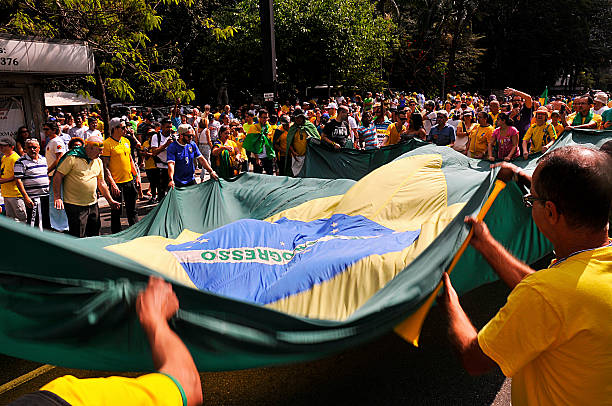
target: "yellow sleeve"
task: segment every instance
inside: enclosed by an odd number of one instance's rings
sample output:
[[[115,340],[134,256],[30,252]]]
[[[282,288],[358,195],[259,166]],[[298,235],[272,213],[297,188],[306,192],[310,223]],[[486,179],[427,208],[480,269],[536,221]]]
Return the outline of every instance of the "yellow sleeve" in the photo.
[[[63,175],[67,175],[71,170],[73,166],[74,161],[74,157],[70,156],[68,156],[63,160],[57,168],[57,172],[58,171]]]
[[[555,341],[560,330],[561,322],[553,307],[548,303],[541,293],[523,281],[511,293],[508,297],[506,305],[488,322],[478,334],[478,342],[483,352],[496,362],[506,376],[510,377],[545,350]]]
[[[524,141],[527,141],[531,139],[533,131],[533,127],[531,125],[525,134],[523,138]]]
[[[7,159],[6,164],[4,168],[4,178],[10,178],[14,176],[14,165],[19,158],[19,154],[11,154]]]
[[[486,138],[489,144],[492,141],[493,137],[493,129],[490,125],[487,129]]]
[[[108,157],[110,157],[111,153],[110,141],[110,137],[103,142],[103,150],[101,154],[101,156]]]
[[[98,157],[96,163],[98,167],[98,173],[97,178],[101,180],[104,180],[104,170],[102,162]]]
[[[134,378],[113,376],[105,378],[79,379],[70,375],[59,378],[40,388],[54,393],[73,406],[98,405],[129,405],[133,406],[180,405],[188,405],[184,391],[178,382],[173,377],[160,373],[153,373]]]

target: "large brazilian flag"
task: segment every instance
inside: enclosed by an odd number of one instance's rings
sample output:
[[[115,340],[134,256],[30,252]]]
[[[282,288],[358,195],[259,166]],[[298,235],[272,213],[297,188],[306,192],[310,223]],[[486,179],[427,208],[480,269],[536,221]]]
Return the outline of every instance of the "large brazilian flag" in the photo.
[[[496,174],[487,163],[469,159],[447,147],[413,145],[387,164],[364,153],[362,157],[373,170],[350,179],[288,178],[247,173],[228,181],[210,182],[171,192],[149,215],[127,230],[112,236],[82,239],[37,230],[0,218],[0,233],[10,251],[0,261],[0,351],[13,356],[69,367],[105,370],[147,370],[153,368],[149,346],[134,311],[134,300],[151,274],[161,275],[173,283],[181,308],[171,324],[189,347],[200,370],[229,370],[314,359],[358,345],[395,329],[416,344],[423,314],[429,308],[431,296],[469,232],[462,219],[478,213],[494,187]],[[509,183],[495,201],[486,218],[493,235],[521,260],[532,263],[551,251],[551,244],[537,231],[517,185]],[[467,248],[451,275],[459,294],[496,279],[494,272],[472,248]],[[576,143],[597,146],[612,137],[612,132],[576,131],[560,138],[554,147]],[[310,149],[331,162],[344,162],[346,155]],[[527,170],[534,170],[537,157],[523,163]]]

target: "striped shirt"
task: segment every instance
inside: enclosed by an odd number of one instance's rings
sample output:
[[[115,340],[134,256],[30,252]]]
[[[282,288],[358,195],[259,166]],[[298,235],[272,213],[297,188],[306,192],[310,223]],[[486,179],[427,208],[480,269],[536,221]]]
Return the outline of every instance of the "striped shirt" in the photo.
[[[365,149],[374,149],[378,148],[378,141],[376,128],[372,123],[369,127],[359,126],[358,131],[359,139],[364,142]]]
[[[32,197],[49,196],[49,178],[47,172],[47,163],[46,158],[39,154],[37,160],[33,160],[27,154],[17,160],[14,166],[14,177],[21,180],[28,196]]]

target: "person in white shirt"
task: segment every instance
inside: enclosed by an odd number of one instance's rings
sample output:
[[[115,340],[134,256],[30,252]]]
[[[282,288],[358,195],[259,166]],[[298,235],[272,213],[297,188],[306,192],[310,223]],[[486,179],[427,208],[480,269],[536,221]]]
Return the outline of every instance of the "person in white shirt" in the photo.
[[[607,104],[608,102],[608,97],[606,93],[604,92],[599,92],[595,94],[594,101],[594,114],[602,115],[604,111],[608,110]]]
[[[97,126],[98,118],[94,116],[90,116],[88,121],[89,127],[85,132],[84,134],[85,136],[84,140],[87,140],[89,137],[94,136],[98,136],[102,137],[101,131],[97,130]]]
[[[86,138],[86,133],[89,129],[88,127],[83,125],[83,121],[80,115],[76,115],[75,120],[74,118],[75,124],[75,126],[70,129],[68,133],[70,135],[71,139],[74,138],[78,137],[83,139],[84,141]]]
[[[151,146],[151,152],[156,163],[156,167],[158,168],[160,176],[158,195],[158,200],[161,201],[165,195],[168,187],[169,180],[167,160],[167,155],[166,148],[175,140],[176,136],[172,130],[172,121],[168,118],[161,119],[161,131],[152,135],[150,144]]]

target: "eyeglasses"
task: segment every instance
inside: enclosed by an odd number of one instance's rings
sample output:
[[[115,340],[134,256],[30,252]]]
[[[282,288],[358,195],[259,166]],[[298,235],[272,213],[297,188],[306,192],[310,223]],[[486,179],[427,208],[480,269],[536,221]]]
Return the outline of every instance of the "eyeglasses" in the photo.
[[[37,145],[27,145],[26,148],[29,149],[36,149],[40,147]]]
[[[548,201],[548,199],[540,198],[535,197],[530,194],[528,194],[523,196],[523,202],[526,208],[530,208],[533,207],[533,203],[537,201]]]
[[[50,131],[50,128],[46,127],[45,128],[44,126],[43,131]]]

